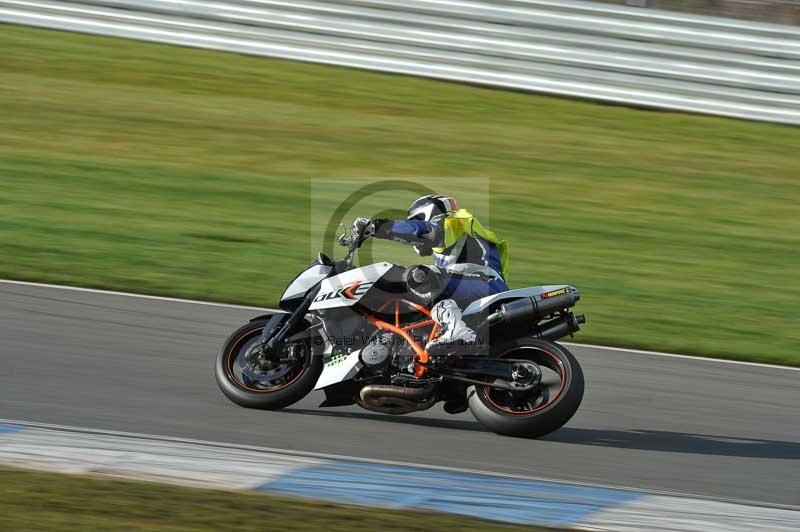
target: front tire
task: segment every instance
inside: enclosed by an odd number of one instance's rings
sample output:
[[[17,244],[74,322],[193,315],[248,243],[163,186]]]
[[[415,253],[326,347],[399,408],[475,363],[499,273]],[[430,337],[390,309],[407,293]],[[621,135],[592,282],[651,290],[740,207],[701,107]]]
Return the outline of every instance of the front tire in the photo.
[[[259,319],[242,326],[227,339],[215,362],[215,376],[217,384],[224,395],[233,402],[243,407],[260,409],[273,410],[284,408],[300,400],[312,391],[323,369],[322,357],[313,355],[309,341],[301,341],[305,354],[304,358],[295,366],[278,370],[274,373],[281,376],[273,380],[254,381],[241,373],[237,368],[241,357],[259,341],[263,329],[269,319]]]
[[[564,347],[556,343],[527,337],[509,341],[493,351],[500,357],[532,360],[548,371],[550,377],[533,393],[523,394],[516,392],[510,393],[484,386],[476,385],[468,388],[467,395],[470,409],[475,418],[486,428],[498,434],[512,436],[540,437],[557,430],[570,420],[580,405],[584,391],[584,379],[582,369],[573,355]]]

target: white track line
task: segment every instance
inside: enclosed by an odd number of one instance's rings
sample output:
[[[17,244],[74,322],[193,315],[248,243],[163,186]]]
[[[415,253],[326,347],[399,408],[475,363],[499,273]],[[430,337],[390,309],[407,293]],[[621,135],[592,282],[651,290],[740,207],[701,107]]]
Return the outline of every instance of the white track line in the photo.
[[[590,344],[585,344],[565,342],[559,342],[572,347],[585,348],[612,351],[618,351],[627,353],[685,359],[704,362],[712,362],[743,365],[773,369],[800,371],[800,367],[744,361],[716,358],[679,354],[651,351]]]
[[[761,507],[800,511],[800,506],[732,498],[706,496],[681,492],[624,486],[619,486],[575,480],[555,479],[549,478],[456,467],[358,457],[328,453],[291,450],[250,445],[219,442],[197,439],[163,436],[141,433],[106,430],[0,418],[0,424],[9,424],[34,429],[40,429],[151,440],[156,441],[200,445],[224,449],[246,450],[290,456],[328,460],[353,461],[376,464],[406,467],[447,472],[473,474],[516,479],[628,491],[648,494],[717,501]]]
[[[31,282],[2,279],[0,279],[0,283],[5,284],[39,287],[100,294],[130,297],[153,300],[211,306],[263,311],[277,311],[278,309],[213,302],[168,297],[125,292],[70,286]]]
[[[0,279],[0,284],[7,284],[38,287],[111,295],[130,297],[171,302],[252,310],[272,312],[279,310],[277,309],[193,300],[133,293],[60,285],[12,280]],[[794,371],[800,371],[800,367],[796,367],[781,365],[715,358],[633,349],[597,345],[562,342],[566,345],[583,348],[623,352],[651,356],[658,356],[685,359],[695,361],[745,365],[749,366]]]

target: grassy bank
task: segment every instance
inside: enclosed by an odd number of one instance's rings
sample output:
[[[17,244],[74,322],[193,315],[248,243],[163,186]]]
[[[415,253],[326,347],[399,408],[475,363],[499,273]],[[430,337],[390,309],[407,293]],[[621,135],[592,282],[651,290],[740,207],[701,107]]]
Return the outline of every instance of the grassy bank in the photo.
[[[541,528],[506,525],[462,517],[405,510],[379,510],[277,497],[254,493],[230,492],[188,488],[125,480],[113,480],[0,468],[0,530],[13,531],[84,532],[98,530],[131,531],[140,530],[173,532],[188,531],[196,532],[233,530],[240,532],[272,530],[303,531],[342,531],[359,530],[448,532],[454,530],[477,531],[537,531]]]
[[[581,341],[795,364],[800,364],[800,215],[800,129],[706,117],[645,111],[314,65],[0,25],[0,276],[255,304],[274,304],[286,281],[310,259],[313,222],[309,196],[320,179],[345,177],[367,185],[376,176],[429,180],[429,176],[451,177],[447,191],[472,207],[512,244],[512,286],[568,281],[583,291],[582,309],[590,318]],[[491,192],[488,206],[458,178],[484,180]],[[412,198],[398,193],[385,208],[398,208]]]

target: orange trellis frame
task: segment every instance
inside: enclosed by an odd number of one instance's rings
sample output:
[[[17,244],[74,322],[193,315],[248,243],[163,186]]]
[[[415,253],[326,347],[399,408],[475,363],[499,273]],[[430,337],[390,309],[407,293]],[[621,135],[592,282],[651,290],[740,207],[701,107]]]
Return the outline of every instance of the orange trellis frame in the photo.
[[[415,358],[414,375],[419,378],[424,375],[430,357],[424,346],[417,342],[409,332],[424,327],[432,327],[429,340],[435,339],[439,333],[439,325],[432,319],[430,310],[423,306],[405,299],[390,299],[379,308],[377,312],[383,312],[388,306],[393,305],[395,318],[393,324],[378,318],[371,314],[365,314],[366,319],[379,329],[386,330],[396,334],[403,338],[415,352]],[[400,320],[401,310],[403,306],[417,311],[427,318],[405,325],[401,325]]]

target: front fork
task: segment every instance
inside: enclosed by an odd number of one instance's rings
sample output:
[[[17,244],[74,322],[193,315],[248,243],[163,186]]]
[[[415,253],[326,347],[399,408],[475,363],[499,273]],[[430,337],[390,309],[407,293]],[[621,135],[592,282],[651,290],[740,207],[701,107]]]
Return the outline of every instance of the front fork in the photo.
[[[262,331],[260,338],[260,345],[263,351],[265,350],[269,341],[275,336],[277,336],[276,331],[280,334],[280,331],[285,330],[285,325],[291,316],[291,313],[280,312],[270,316]]]
[[[291,313],[281,313],[273,315],[267,323],[264,328],[261,335],[260,344],[262,353],[273,358],[278,354],[282,352],[289,334],[304,318],[319,291],[319,284],[307,293],[300,305]]]

